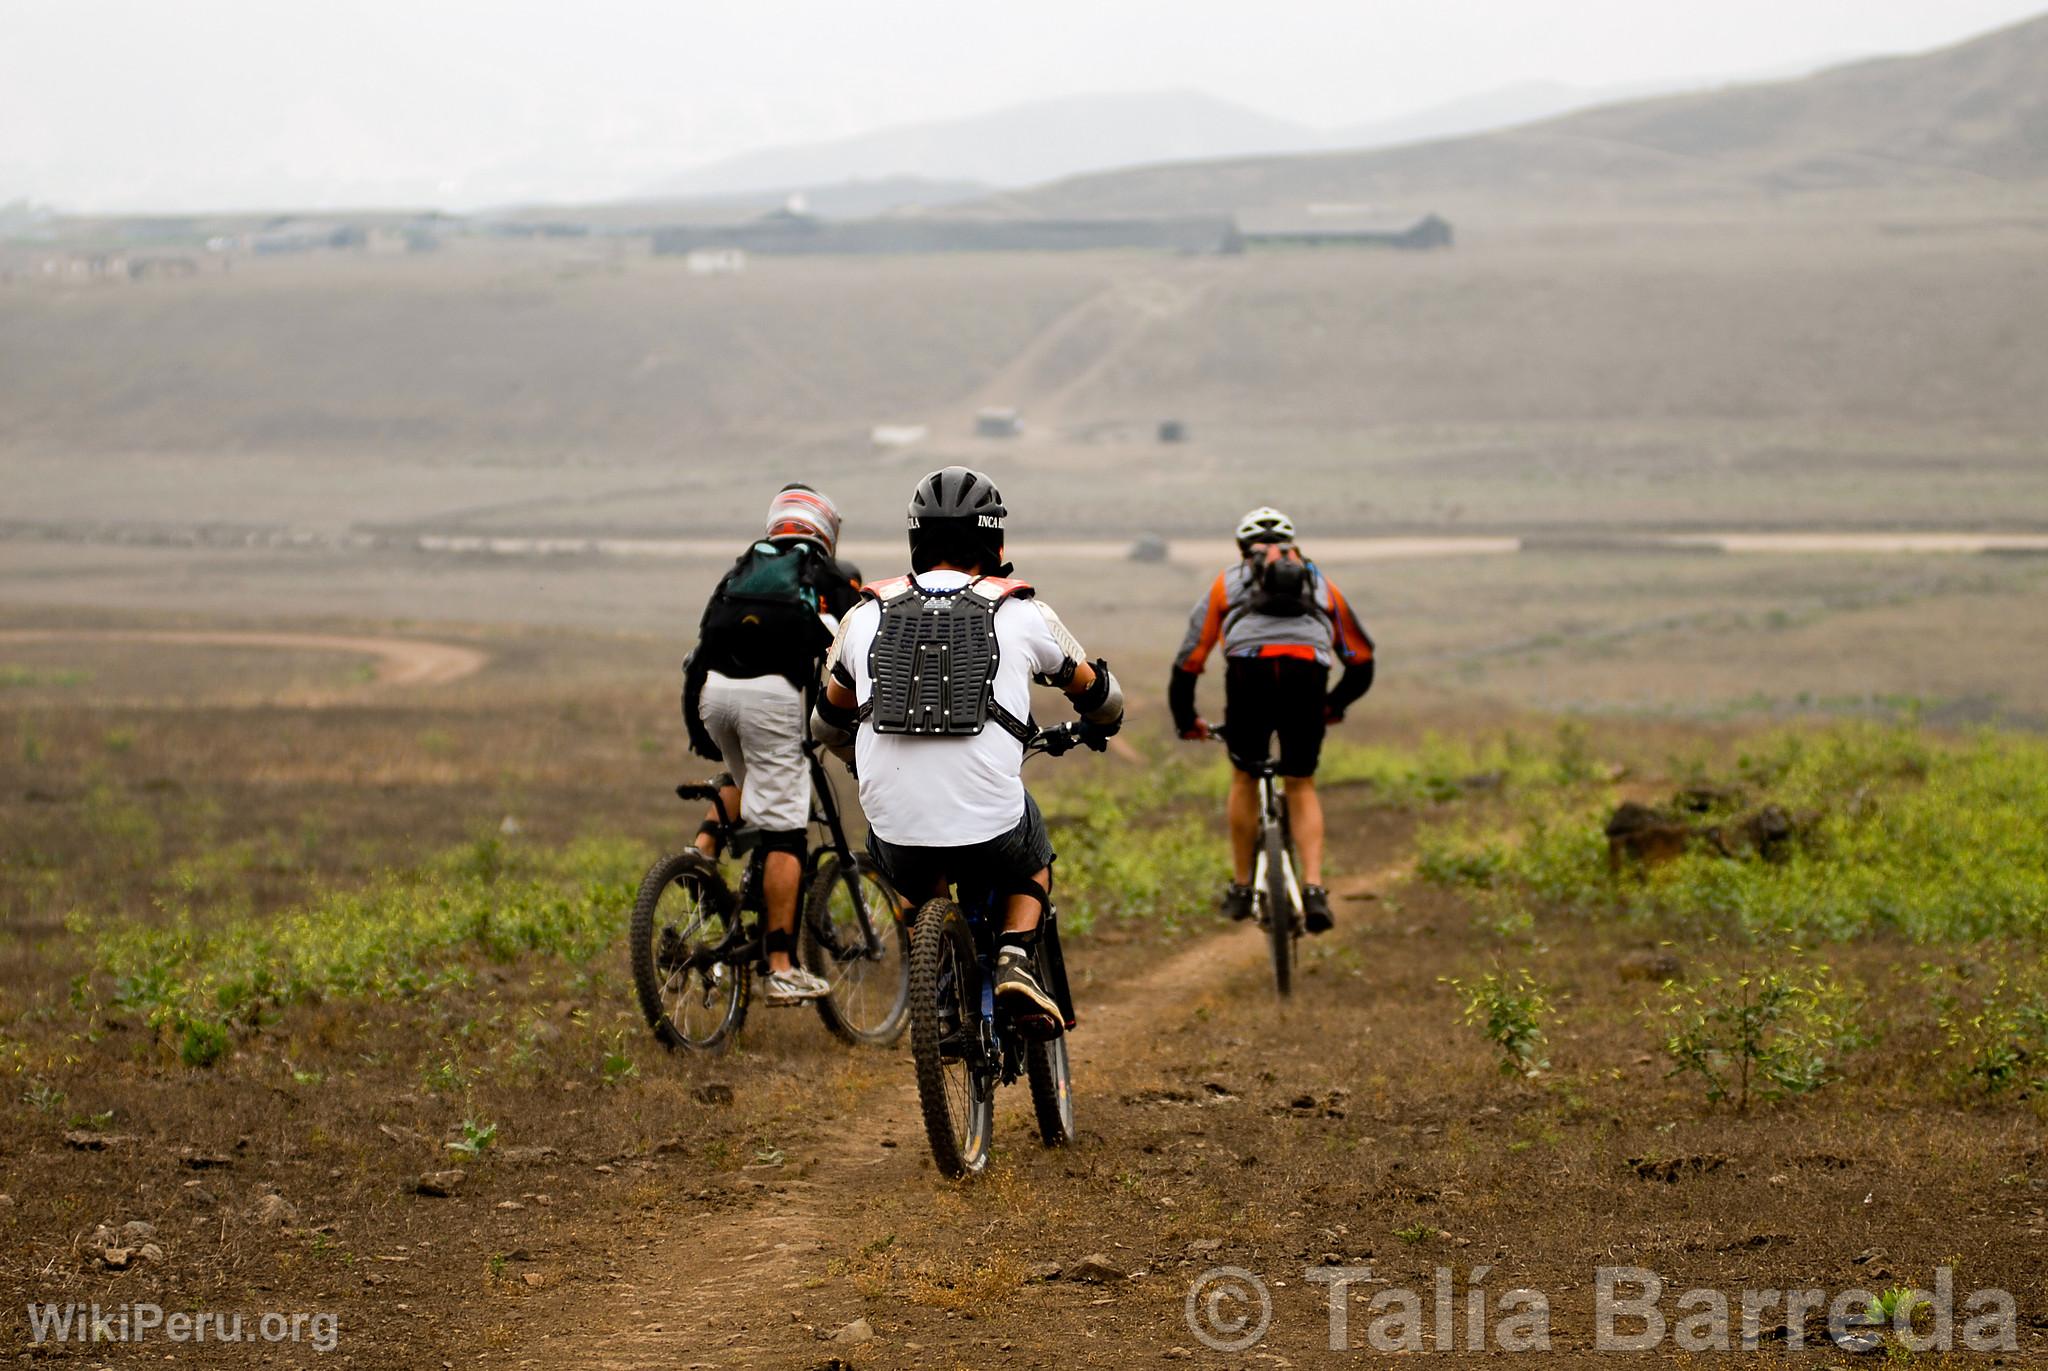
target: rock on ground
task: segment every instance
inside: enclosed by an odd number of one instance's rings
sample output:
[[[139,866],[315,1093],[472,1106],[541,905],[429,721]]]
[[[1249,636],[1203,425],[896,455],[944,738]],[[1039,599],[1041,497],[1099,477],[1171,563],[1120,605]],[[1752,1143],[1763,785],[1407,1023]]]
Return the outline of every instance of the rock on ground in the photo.
[[[1065,1275],[1068,1280],[1100,1284],[1122,1282],[1127,1274],[1102,1253],[1092,1253],[1081,1258],[1066,1270]]]
[[[874,1339],[875,1333],[868,1321],[864,1317],[856,1319],[833,1332],[829,1337],[830,1342],[842,1344],[864,1343]]]

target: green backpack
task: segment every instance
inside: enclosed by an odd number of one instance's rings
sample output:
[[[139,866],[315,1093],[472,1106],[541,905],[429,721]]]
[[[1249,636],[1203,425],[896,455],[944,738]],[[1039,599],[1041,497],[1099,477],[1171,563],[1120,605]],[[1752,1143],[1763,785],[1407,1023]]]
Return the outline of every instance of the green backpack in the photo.
[[[814,550],[803,541],[777,542],[763,540],[752,545],[723,577],[707,605],[700,626],[698,650],[707,669],[740,679],[780,674],[800,686],[810,683],[818,661],[830,645],[830,633],[819,616],[820,596],[811,582]]]

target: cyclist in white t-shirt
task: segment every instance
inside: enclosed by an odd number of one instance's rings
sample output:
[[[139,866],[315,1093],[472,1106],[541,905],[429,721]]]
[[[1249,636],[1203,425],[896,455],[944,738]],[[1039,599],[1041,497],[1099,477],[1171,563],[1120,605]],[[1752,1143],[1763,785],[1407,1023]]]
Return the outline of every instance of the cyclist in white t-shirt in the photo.
[[[1040,979],[1033,956],[1040,918],[1047,904],[1054,853],[1041,814],[1020,779],[1025,744],[1037,731],[1029,716],[1032,681],[1061,688],[1089,728],[1105,739],[1123,724],[1123,692],[1102,659],[1090,663],[1079,643],[1027,583],[1011,579],[1003,557],[1005,507],[994,484],[983,474],[955,465],[920,480],[908,509],[912,575],[865,586],[862,602],[845,616],[826,663],[826,684],[813,719],[814,737],[838,749],[852,743],[861,801],[870,826],[870,853],[901,894],[915,902],[943,895],[952,882],[969,880],[1007,897],[997,960],[995,993],[1020,1020],[1060,1018],[1060,1009]]]
[[[814,693],[823,653],[834,638],[841,616],[859,600],[848,570],[833,559],[841,520],[833,501],[804,483],[790,483],[772,499],[761,538],[750,544],[720,581],[705,607],[696,647],[686,662],[682,709],[694,752],[727,765],[731,776],[721,798],[726,816],[759,831],[764,904],[765,999],[784,1006],[825,996],[832,987],[796,962],[796,922],[811,810],[811,772],[802,747],[807,697]],[[720,846],[719,808],[709,809],[694,846],[715,860]]]

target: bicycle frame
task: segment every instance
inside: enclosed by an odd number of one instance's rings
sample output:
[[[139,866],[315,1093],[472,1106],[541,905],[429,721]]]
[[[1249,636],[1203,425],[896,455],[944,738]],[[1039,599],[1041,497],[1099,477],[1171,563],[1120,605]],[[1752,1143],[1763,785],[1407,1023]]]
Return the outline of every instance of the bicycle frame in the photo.
[[[1001,1084],[1014,1084],[1023,1070],[1027,1042],[1006,1019],[998,1019],[994,994],[994,966],[1001,923],[1008,904],[1004,894],[994,890],[966,890],[955,876],[948,885],[973,936],[979,995],[979,1010],[970,1051],[960,1053],[972,1070],[994,1070]],[[1025,748],[1025,761],[1037,755],[1061,755],[1079,745],[1102,750],[1082,724],[1070,724],[1042,730]],[[1057,906],[1048,889],[1039,924],[1040,947],[1051,946],[1053,957],[1058,957]]]
[[[1277,826],[1280,833],[1285,883],[1293,908],[1302,909],[1302,886],[1294,862],[1292,837],[1285,791],[1279,779],[1276,762],[1269,757],[1252,773],[1257,783],[1261,826],[1254,838],[1254,864],[1251,886],[1256,891],[1265,891],[1268,863],[1264,839],[1267,831]],[[1223,730],[1218,728],[1211,731],[1208,739],[1227,745]],[[1261,923],[1271,915],[1269,911],[1261,916]]]
[[[707,783],[679,785],[675,791],[681,799],[706,799],[719,815],[715,830],[723,848],[748,858],[733,897],[734,911],[740,915],[717,944],[694,955],[691,962],[704,965],[745,961],[765,969],[765,897],[762,867],[767,853],[754,841],[756,831],[737,824],[727,810],[721,788],[730,778],[722,775]],[[854,855],[817,743],[806,737],[802,744],[811,780],[811,823],[825,826],[829,839],[827,845],[805,849],[800,890],[807,889],[826,853],[835,853],[849,870]],[[882,946],[860,880],[846,881],[866,944],[859,955],[878,960]],[[761,916],[749,922],[748,914]]]
[[[997,941],[1004,902],[999,894],[988,892],[971,904],[962,899],[960,907],[974,938],[977,979],[979,986],[979,1007],[970,1048],[961,1054],[971,1069],[993,1071],[1002,1085],[1014,1084],[1022,1072],[1027,1041],[1007,1019],[999,1018],[994,994]],[[1049,900],[1040,920],[1040,939],[1051,938],[1056,945],[1056,906]]]

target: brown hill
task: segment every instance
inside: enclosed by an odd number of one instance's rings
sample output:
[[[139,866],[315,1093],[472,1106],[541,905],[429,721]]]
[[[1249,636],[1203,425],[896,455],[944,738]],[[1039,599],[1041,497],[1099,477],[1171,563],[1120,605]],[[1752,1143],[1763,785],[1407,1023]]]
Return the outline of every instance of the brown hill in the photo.
[[[1502,202],[1563,208],[1578,204],[1687,204],[1841,190],[2039,187],[2048,182],[2048,14],[1956,46],[1920,55],[1859,62],[1796,80],[1610,105],[1503,132],[1382,150],[1161,165],[1074,178],[1003,199],[1008,207],[1049,214],[1186,212],[1316,200]]]

